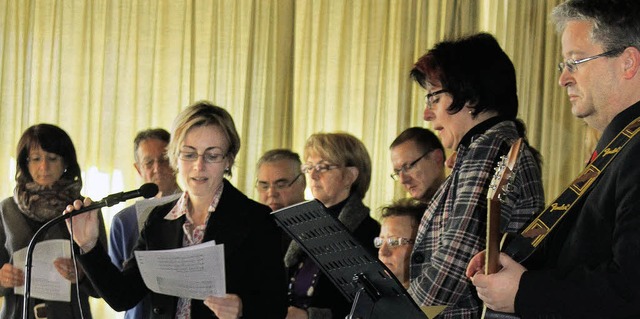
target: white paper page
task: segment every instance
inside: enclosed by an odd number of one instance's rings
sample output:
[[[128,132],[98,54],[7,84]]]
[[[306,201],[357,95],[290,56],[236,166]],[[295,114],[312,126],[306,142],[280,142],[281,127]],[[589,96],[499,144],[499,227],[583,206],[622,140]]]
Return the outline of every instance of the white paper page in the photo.
[[[183,194],[181,193],[176,193],[176,194],[164,196],[160,198],[154,198],[139,200],[135,202],[135,207],[137,216],[138,224],[138,229],[141,231],[148,216],[152,210],[156,207],[167,203],[177,199]]]
[[[52,240],[48,240],[37,243],[34,249],[32,259],[31,287],[30,296],[36,298],[46,300],[70,302],[71,292],[71,283],[60,275],[53,264],[54,260],[59,257],[63,257],[70,258],[70,241],[63,239],[56,239]],[[25,271],[26,253],[27,249],[26,247],[13,253],[13,266]],[[14,289],[15,293],[24,295],[24,285]]]
[[[223,296],[226,292],[226,286],[224,256],[224,245],[216,245],[213,240],[205,243],[177,249],[150,251],[134,251],[135,257],[143,279],[147,287],[154,292],[179,297],[203,300],[208,296]]]

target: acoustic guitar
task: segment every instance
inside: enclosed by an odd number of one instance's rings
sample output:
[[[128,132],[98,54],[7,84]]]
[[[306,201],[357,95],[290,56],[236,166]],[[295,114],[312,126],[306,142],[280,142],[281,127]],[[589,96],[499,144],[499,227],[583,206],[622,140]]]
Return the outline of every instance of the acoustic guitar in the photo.
[[[506,194],[509,192],[516,174],[515,169],[523,143],[522,138],[518,138],[511,146],[510,150],[506,156],[502,156],[500,161],[495,168],[495,173],[491,181],[487,194],[487,219],[486,240],[485,263],[485,274],[493,274],[500,270],[499,259],[500,251],[505,238],[500,231],[501,204],[504,202]],[[493,311],[489,309],[484,305],[481,318],[485,319],[510,318],[519,318],[513,314],[502,313]]]

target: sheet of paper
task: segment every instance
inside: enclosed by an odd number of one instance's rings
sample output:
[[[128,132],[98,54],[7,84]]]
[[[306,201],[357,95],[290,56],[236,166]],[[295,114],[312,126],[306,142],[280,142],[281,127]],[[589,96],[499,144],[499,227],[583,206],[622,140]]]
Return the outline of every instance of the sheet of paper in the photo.
[[[224,256],[224,245],[216,245],[212,240],[201,244],[172,250],[140,251],[134,251],[135,256],[143,279],[149,289],[157,293],[193,299],[203,300],[208,296],[223,296],[226,292],[226,286]]]
[[[172,201],[178,199],[183,193],[176,193],[176,194],[164,196],[160,198],[154,198],[139,200],[135,202],[135,206],[138,223],[138,229],[142,230],[145,222],[153,208]]]
[[[63,257],[70,258],[70,241],[63,239],[57,239],[53,240],[48,240],[37,243],[34,249],[32,259],[31,287],[30,296],[36,298],[46,300],[70,302],[71,292],[71,283],[60,275],[53,264],[54,260],[59,257]],[[14,252],[13,257],[13,265],[18,268],[24,271],[25,267],[27,247]],[[14,293],[24,295],[24,285],[16,288]]]

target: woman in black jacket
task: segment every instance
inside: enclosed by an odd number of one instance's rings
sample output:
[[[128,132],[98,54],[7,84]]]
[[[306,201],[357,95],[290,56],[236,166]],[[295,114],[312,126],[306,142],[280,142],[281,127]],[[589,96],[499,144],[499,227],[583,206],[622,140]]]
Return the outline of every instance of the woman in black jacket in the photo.
[[[232,118],[226,110],[205,102],[199,102],[182,111],[175,120],[168,153],[172,166],[177,170],[185,189],[183,196],[174,202],[155,208],[147,220],[134,250],[162,250],[189,246],[212,240],[224,247],[227,295],[220,297],[209,296],[204,301],[181,298],[151,292],[144,284],[134,258],[126,262],[122,272],[112,265],[105,249],[96,246],[94,214],[82,214],[73,218],[74,239],[85,253],[79,258],[89,278],[105,301],[116,310],[120,311],[132,307],[146,294],[150,292],[152,307],[148,310],[153,318],[284,318],[286,308],[286,290],[280,245],[280,234],[269,214],[270,209],[249,199],[229,183],[223,176],[229,175],[240,146],[240,141]],[[77,200],[73,206],[68,206],[67,213],[79,208],[84,204]]]
[[[307,181],[314,197],[324,204],[332,215],[338,218],[362,245],[367,248],[375,257],[376,251],[372,241],[379,233],[380,225],[369,216],[370,209],[361,202],[369,188],[371,173],[371,159],[363,143],[355,137],[346,133],[317,133],[309,136],[304,149],[304,163],[301,170],[307,174]],[[343,318],[348,315],[351,305],[330,281],[322,275],[319,269],[294,241],[292,242],[285,256],[285,264],[288,268],[290,277],[289,290],[289,307],[287,319],[320,319]]]

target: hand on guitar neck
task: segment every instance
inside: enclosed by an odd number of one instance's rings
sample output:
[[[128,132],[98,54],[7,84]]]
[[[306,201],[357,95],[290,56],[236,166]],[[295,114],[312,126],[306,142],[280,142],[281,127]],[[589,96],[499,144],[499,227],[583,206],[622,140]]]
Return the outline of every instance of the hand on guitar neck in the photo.
[[[467,277],[469,277],[476,288],[478,295],[488,308],[499,312],[514,313],[514,308],[515,296],[518,290],[518,284],[522,275],[526,270],[523,266],[516,262],[507,255],[503,253],[499,253],[499,266],[502,268],[497,272],[493,274],[485,274],[485,251],[482,251],[473,257],[468,266],[466,272]]]

